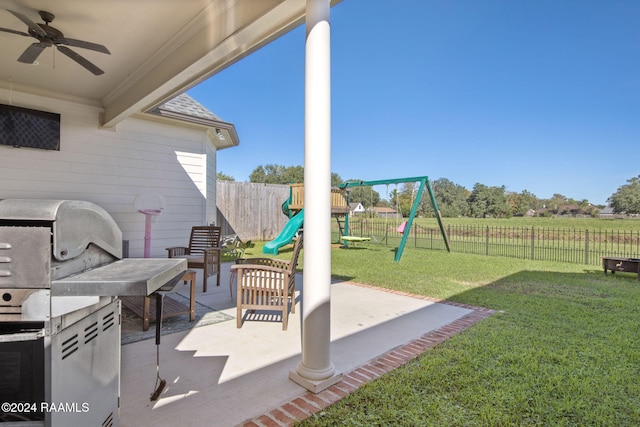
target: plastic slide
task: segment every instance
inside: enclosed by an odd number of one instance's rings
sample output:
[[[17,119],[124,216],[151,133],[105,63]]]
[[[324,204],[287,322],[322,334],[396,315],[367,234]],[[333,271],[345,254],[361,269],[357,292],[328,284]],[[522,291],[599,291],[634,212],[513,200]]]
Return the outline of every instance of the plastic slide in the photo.
[[[266,243],[263,248],[263,253],[274,255],[278,254],[280,248],[285,245],[291,243],[298,230],[302,227],[304,218],[304,209],[301,209],[298,213],[289,220],[279,235],[273,240]]]

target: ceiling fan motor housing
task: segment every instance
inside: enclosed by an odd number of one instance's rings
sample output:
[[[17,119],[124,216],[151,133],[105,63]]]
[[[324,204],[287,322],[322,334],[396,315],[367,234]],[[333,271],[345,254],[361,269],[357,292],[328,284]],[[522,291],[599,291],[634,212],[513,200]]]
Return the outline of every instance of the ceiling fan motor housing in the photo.
[[[55,18],[55,15],[52,13],[45,11],[39,11],[39,14],[43,21],[48,24],[48,23],[52,22]]]
[[[43,39],[52,41],[64,37],[63,33],[57,29],[46,24],[42,24],[38,23],[37,25],[46,33],[46,37],[42,37],[42,36],[31,29],[28,30],[30,35],[37,38],[41,40]]]

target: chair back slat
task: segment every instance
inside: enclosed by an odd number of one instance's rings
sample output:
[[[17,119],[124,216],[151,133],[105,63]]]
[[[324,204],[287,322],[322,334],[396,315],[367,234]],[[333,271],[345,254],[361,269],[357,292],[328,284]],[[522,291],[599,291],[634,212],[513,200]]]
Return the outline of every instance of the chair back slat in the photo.
[[[199,254],[203,253],[204,249],[212,247],[220,247],[221,239],[221,227],[213,226],[193,226],[191,232],[189,246],[191,254]]]
[[[298,235],[296,242],[294,246],[292,257],[290,263],[290,274],[295,275],[296,270],[299,256],[300,252],[303,247],[303,231],[301,230]]]

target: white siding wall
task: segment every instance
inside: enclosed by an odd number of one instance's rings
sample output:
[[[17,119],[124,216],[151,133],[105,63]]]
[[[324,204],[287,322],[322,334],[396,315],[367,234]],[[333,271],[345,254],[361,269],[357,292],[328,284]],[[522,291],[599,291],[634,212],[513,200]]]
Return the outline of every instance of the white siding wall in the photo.
[[[13,93],[13,104],[29,108],[46,110],[61,114],[61,137],[60,152],[0,146],[0,199],[13,198],[38,198],[86,200],[98,204],[110,213],[122,230],[124,239],[130,241],[130,257],[143,257],[145,216],[133,210],[136,196],[148,193],[160,194],[166,201],[166,210],[153,222],[151,257],[166,257],[165,247],[187,244],[191,226],[209,223],[206,209],[211,209],[215,219],[215,148],[211,147],[203,130],[172,125],[140,118],[129,118],[118,125],[116,129],[107,130],[98,128],[99,109],[90,106],[26,95],[20,104]],[[209,204],[204,198],[212,194]],[[7,103],[4,99],[0,96],[0,102]],[[211,176],[207,179],[208,168]]]

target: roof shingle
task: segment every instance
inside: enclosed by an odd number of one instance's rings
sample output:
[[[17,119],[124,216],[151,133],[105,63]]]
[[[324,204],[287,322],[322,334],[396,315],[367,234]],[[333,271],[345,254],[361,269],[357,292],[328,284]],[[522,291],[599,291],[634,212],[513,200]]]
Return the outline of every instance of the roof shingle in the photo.
[[[186,93],[183,93],[168,101],[157,108],[161,110],[169,111],[195,117],[217,121],[221,121],[221,119]]]

